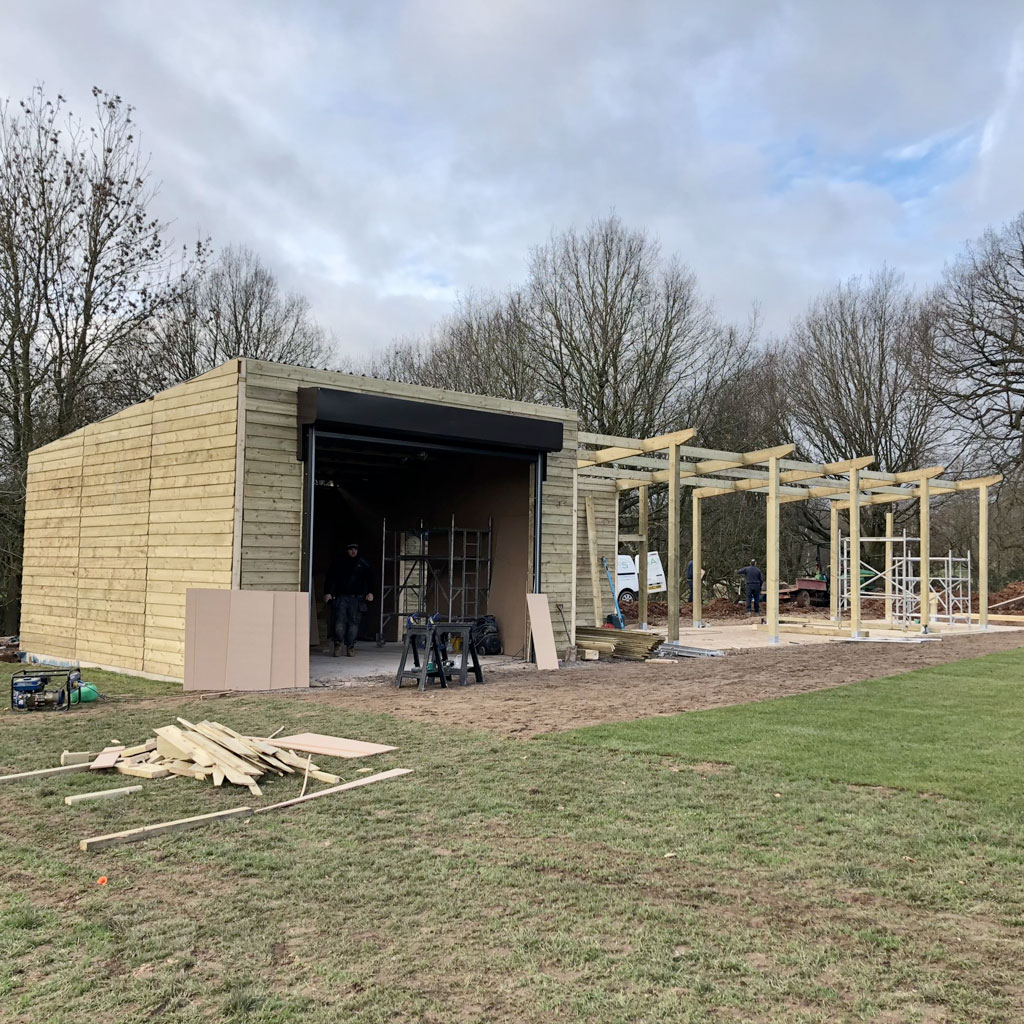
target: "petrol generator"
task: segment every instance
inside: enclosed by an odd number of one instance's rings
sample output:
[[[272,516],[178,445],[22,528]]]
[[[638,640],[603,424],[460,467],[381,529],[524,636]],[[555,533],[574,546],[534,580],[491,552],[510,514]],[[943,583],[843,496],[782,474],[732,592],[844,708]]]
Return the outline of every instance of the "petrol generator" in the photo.
[[[68,711],[73,705],[95,701],[98,697],[98,692],[93,684],[82,682],[81,673],[77,668],[66,672],[19,670],[12,675],[10,682],[10,706],[13,711],[32,711],[45,710]]]

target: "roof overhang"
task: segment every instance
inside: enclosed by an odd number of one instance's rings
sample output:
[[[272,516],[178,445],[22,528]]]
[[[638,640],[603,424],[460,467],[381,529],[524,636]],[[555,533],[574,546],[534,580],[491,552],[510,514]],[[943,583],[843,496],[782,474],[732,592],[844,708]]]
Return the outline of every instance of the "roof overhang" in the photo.
[[[563,446],[563,422],[513,414],[457,407],[441,403],[416,401],[331,388],[308,387],[297,389],[298,459],[304,460],[308,428],[358,437],[399,440],[488,449],[510,454],[547,453],[561,450]]]

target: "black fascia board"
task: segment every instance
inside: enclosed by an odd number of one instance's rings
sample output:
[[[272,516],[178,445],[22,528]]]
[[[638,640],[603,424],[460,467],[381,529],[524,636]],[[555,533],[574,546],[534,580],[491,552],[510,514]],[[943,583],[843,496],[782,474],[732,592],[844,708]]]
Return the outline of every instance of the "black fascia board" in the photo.
[[[360,436],[461,445],[519,453],[549,453],[563,448],[563,422],[485,410],[468,409],[432,402],[423,402],[338,389],[313,387],[298,389],[297,402],[298,424],[298,456],[304,460],[307,428]]]

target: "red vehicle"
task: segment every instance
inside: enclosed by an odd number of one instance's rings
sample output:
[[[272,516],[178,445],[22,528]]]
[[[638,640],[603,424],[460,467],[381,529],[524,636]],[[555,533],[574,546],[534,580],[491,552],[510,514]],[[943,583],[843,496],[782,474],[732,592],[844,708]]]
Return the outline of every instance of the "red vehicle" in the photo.
[[[780,584],[779,595],[780,602],[790,601],[797,607],[805,608],[812,605],[819,606],[829,605],[829,585],[827,580],[812,578],[798,578],[791,584]]]

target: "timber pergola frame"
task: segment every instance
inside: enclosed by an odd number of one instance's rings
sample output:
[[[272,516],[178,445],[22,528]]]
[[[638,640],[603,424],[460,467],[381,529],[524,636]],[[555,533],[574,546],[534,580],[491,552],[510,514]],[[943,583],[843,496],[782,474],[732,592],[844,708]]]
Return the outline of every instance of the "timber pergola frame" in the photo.
[[[860,566],[860,509],[866,505],[918,500],[920,507],[921,566],[928,567],[931,498],[971,490],[978,490],[979,626],[988,629],[988,521],[989,487],[1001,481],[1001,475],[958,481],[941,479],[944,467],[936,466],[895,474],[867,470],[875,456],[861,456],[830,463],[813,463],[789,458],[796,446],[789,444],[747,452],[732,452],[689,446],[694,430],[684,430],[647,439],[636,439],[580,432],[578,444],[597,449],[580,453],[576,470],[582,475],[614,480],[617,491],[639,490],[639,533],[621,538],[639,543],[639,621],[646,626],[647,612],[648,493],[653,484],[668,483],[668,535],[667,568],[668,640],[679,639],[680,587],[679,521],[681,486],[692,487],[693,627],[703,627],[701,586],[702,500],[722,495],[746,492],[766,492],[766,624],[771,643],[779,643],[779,505],[794,501],[826,499],[830,502],[830,614],[837,634],[841,625],[838,595],[839,561],[839,512],[848,512],[852,566]],[[860,574],[850,571],[850,637],[861,635]],[[926,567],[921,572],[921,632],[928,632],[930,609]],[[886,516],[886,560],[891,560],[893,514]]]

